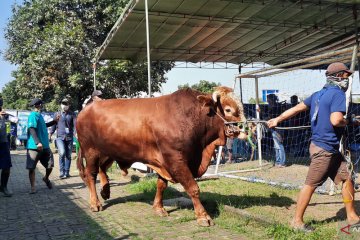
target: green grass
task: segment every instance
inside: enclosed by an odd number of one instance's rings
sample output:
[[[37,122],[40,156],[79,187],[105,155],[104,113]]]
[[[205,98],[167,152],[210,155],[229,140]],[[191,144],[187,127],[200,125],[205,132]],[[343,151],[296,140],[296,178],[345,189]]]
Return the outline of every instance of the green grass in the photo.
[[[318,222],[307,215],[306,221],[316,228],[315,232],[307,234],[295,231],[289,227],[288,221],[290,214],[291,216],[295,213],[286,209],[295,204],[295,200],[299,190],[288,190],[274,187],[262,184],[249,183],[233,179],[227,179],[221,178],[218,180],[211,180],[198,182],[201,192],[201,201],[208,212],[215,221],[216,226],[247,237],[249,239],[303,239],[307,240],[337,239],[337,224],[334,222]],[[152,201],[155,195],[157,178],[132,178],[131,183],[125,186],[125,190],[130,194],[126,199],[136,201]],[[179,209],[181,215],[170,222],[166,219],[159,218],[158,222],[162,225],[167,225],[171,226],[171,222],[177,224],[195,221],[194,213],[192,209]],[[224,208],[225,205],[231,206],[237,209],[243,209],[253,215],[267,219],[269,223],[259,222],[250,217],[245,217],[230,211]],[[164,199],[173,198],[181,196],[187,196],[187,194],[179,191],[170,186],[164,191]]]
[[[317,225],[312,225],[317,228],[317,230],[311,233],[304,233],[296,231],[295,231],[287,226],[282,224],[274,224],[266,228],[266,231],[267,235],[273,237],[274,239],[285,240],[289,239],[304,240],[314,240],[331,239],[335,239],[336,237],[336,229],[329,228],[325,226]]]
[[[215,223],[223,228],[246,235],[250,239],[328,239],[333,239],[337,238],[337,230],[334,223],[312,223],[316,230],[312,233],[306,234],[292,230],[289,226],[287,220],[279,213],[269,211],[268,208],[287,208],[294,204],[298,191],[296,190],[287,190],[274,187],[263,184],[259,184],[249,183],[237,180],[229,179],[221,179],[217,181],[200,182],[199,185],[202,192],[201,197],[203,204],[213,218],[214,217]],[[223,208],[225,204],[239,209],[243,209],[252,214],[269,220],[270,224],[258,222],[251,218],[240,216]],[[294,212],[287,212],[287,214],[294,214]]]
[[[132,179],[131,184],[127,185],[124,189],[133,195],[128,198],[132,200],[145,201],[152,201],[154,198],[156,193],[157,185],[157,178],[155,177],[148,177],[141,179],[141,181],[136,178]],[[176,189],[171,187],[172,186],[168,186],[165,190],[163,195],[164,199],[175,198],[181,196],[183,196],[183,193],[181,193],[177,190]]]
[[[193,210],[187,210],[185,211],[184,209],[184,215],[183,213],[181,217],[180,217],[175,220],[178,223],[182,223],[194,221],[196,220],[195,215]]]

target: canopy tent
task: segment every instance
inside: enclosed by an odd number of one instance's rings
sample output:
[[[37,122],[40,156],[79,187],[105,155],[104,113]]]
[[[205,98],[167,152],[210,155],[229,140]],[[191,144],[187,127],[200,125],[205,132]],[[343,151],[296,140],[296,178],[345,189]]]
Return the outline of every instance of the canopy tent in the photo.
[[[354,45],[358,22],[356,1],[323,0],[321,1],[305,0],[178,0],[148,0],[148,6],[151,60],[195,62],[226,62],[236,64],[246,64],[254,62],[263,62],[274,65],[307,57],[349,46]],[[127,7],[112,29],[96,55],[95,61],[106,59],[128,59],[138,63],[146,60],[146,42],[145,0],[130,0]]]
[[[243,65],[256,62],[263,62],[270,65],[276,65],[312,57],[356,45],[357,41],[359,19],[356,1],[350,0],[207,0],[130,0],[126,8],[108,35],[95,57],[95,62],[106,59],[125,59],[137,62],[150,61],[149,57],[151,52],[151,60],[193,62],[222,62]],[[258,140],[260,167],[261,165],[261,141],[259,133]],[[150,92],[150,64],[148,64],[149,96]],[[318,65],[314,66],[310,64],[309,68],[321,68],[325,65]],[[256,77],[255,86],[258,95],[258,82]],[[218,156],[217,167],[220,160]],[[256,96],[258,108],[258,96]]]

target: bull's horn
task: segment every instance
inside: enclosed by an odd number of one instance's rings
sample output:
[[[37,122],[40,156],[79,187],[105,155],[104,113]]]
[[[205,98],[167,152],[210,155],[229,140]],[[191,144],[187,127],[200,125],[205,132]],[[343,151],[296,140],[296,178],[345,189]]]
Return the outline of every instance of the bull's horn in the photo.
[[[217,100],[220,95],[218,91],[214,91],[212,95],[212,97],[215,103],[217,102]]]

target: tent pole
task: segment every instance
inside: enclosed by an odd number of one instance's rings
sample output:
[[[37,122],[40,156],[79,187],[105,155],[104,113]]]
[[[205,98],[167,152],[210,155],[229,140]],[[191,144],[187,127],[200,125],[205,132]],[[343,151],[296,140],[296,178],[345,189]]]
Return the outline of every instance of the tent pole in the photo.
[[[93,85],[95,91],[96,89],[96,62],[94,62],[93,65]]]
[[[243,99],[242,84],[242,80],[240,76],[239,79],[239,88],[241,100],[242,104],[243,103]],[[239,69],[239,73],[240,75],[242,71],[241,64],[240,62]]]
[[[257,135],[258,151],[259,165],[262,166],[262,156],[261,139],[261,128],[259,124],[257,124]],[[259,120],[260,120],[260,112],[259,99],[258,79],[256,76],[255,81],[255,87],[256,105],[256,119]]]
[[[148,0],[145,0],[145,6],[146,24],[146,33],[147,51],[147,66],[148,84],[148,96],[151,97],[151,69],[150,61],[151,63],[150,56],[150,51],[149,28],[149,24],[148,7]]]
[[[221,157],[223,149],[223,146],[219,146],[218,148],[218,152],[217,156],[216,161],[215,171],[214,174],[218,174],[218,171],[221,160],[222,157]]]

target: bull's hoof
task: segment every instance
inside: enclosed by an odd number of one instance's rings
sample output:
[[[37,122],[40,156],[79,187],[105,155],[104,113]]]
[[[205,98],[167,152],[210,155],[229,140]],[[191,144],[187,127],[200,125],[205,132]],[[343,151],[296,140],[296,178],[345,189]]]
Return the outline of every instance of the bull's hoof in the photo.
[[[213,221],[210,217],[201,217],[203,218],[198,218],[197,221],[198,225],[205,227],[207,227],[215,225]]]
[[[101,204],[96,206],[91,206],[90,208],[92,212],[98,212],[103,210],[103,208]]]
[[[100,192],[100,194],[104,200],[106,200],[110,198],[110,186],[108,182],[107,184],[105,184],[102,188]]]
[[[155,214],[161,217],[165,217],[169,216],[168,212],[162,207],[156,207],[158,208],[154,208]]]

